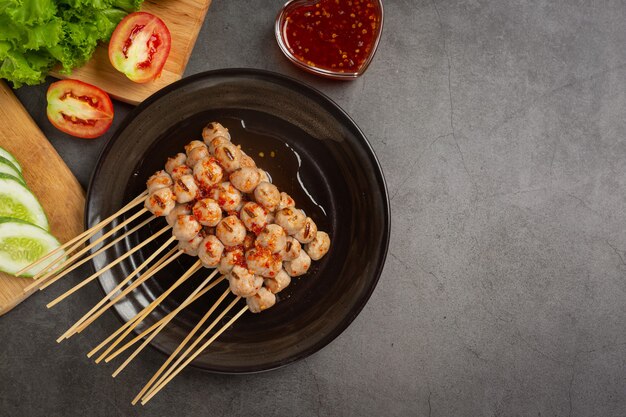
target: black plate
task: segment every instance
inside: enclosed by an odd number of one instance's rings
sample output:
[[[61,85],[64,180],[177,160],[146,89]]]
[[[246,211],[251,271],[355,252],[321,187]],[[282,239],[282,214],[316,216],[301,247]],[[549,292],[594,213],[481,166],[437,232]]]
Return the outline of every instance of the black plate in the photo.
[[[233,140],[270,173],[276,185],[294,197],[296,201],[332,239],[332,250],[322,260],[315,262],[307,275],[295,280],[280,296],[276,306],[260,314],[246,313],[205,352],[194,361],[194,365],[213,372],[242,373],[262,371],[280,367],[316,352],[340,334],[360,312],[376,286],[386,257],[390,232],[388,195],[381,168],[366,138],[349,116],[323,94],[295,80],[273,73],[255,70],[232,69],[207,72],[186,78],[163,89],[141,104],[126,118],[101,155],[89,186],[86,208],[86,224],[90,227],[117,210],[144,190],[147,177],[162,168],[167,157],[181,151],[188,141],[199,138],[203,126],[210,121],[219,121],[230,129]],[[115,307],[123,321],[127,321],[177,279],[195,260],[184,255]],[[214,300],[226,289],[223,283],[183,311],[153,340],[152,345],[166,354],[172,352]],[[169,232],[100,277],[101,286],[107,293],[167,239]],[[165,225],[164,219],[159,219],[94,260],[94,269],[100,269]],[[150,325],[179,304],[209,271],[203,270],[170,296],[146,322]],[[224,322],[238,310],[234,308]]]

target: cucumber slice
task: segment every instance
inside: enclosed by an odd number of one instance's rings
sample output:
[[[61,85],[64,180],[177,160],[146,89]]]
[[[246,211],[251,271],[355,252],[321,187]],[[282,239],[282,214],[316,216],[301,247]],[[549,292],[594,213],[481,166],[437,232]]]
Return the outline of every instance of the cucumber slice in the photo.
[[[22,176],[20,171],[7,159],[1,156],[0,157],[0,173],[10,175],[16,178],[25,185],[25,181]]]
[[[18,271],[60,246],[60,244],[57,239],[45,230],[29,223],[18,220],[5,218],[0,218],[0,271],[6,272],[13,275]],[[49,260],[44,261],[24,273],[20,276],[31,277],[41,271],[49,268],[54,261],[64,254],[60,251],[58,255],[51,256]],[[57,265],[64,260],[65,259],[57,261]]]
[[[12,176],[5,174],[0,174],[0,217],[6,217],[25,221],[36,225],[46,230],[49,230],[48,222],[42,207],[34,195],[21,183]]]
[[[17,159],[9,152],[5,149],[1,147],[0,148],[0,157],[2,157],[8,160],[17,168],[20,173],[22,172],[22,168]]]

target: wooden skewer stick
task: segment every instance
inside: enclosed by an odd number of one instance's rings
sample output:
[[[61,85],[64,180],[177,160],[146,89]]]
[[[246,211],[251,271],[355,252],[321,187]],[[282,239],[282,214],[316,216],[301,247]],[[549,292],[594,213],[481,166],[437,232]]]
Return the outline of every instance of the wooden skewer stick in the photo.
[[[86,252],[99,244],[107,237],[106,235],[89,245],[69,259],[56,270],[40,278],[38,282],[43,282],[38,289],[42,290],[53,284],[73,270],[102,253],[120,241],[131,235],[156,218],[155,216],[151,216],[127,232],[112,241],[94,253],[76,262],[76,260]],[[61,272],[59,274],[53,277],[57,272]]]
[[[243,314],[248,310],[248,306],[246,305],[230,320],[220,329],[203,345],[195,352],[180,366],[174,371],[162,382],[157,385],[154,390],[150,392],[147,396],[142,399],[142,405],[144,405],[162,389],[179,373],[209,346],[225,331]]]
[[[148,394],[161,384],[194,349],[210,332],[220,321],[237,303],[242,297],[236,297],[218,316],[193,342],[176,360],[153,386],[148,393]],[[190,334],[193,336],[197,331],[215,310],[223,300],[228,293],[229,289],[223,295],[212,307],[203,318],[205,320],[197,324]],[[190,338],[188,334],[189,339],[184,340],[189,340]]]
[[[190,332],[169,357],[166,361],[157,371],[146,384],[133,400],[132,403],[134,405],[143,397],[147,390],[153,386],[153,384],[157,379],[166,369],[171,362],[175,359],[178,354],[187,344],[214,312],[216,308],[220,305],[230,292],[229,287],[207,312]],[[181,362],[178,360],[174,366]],[[237,303],[238,299],[231,304]],[[167,377],[169,373],[164,376]],[[229,309],[233,306],[229,306]],[[194,347],[197,343],[193,345]]]
[[[57,269],[58,265],[63,262],[66,257],[80,247],[89,239],[99,231],[94,231],[83,237],[70,248],[51,261],[49,262],[50,268],[44,269],[33,276],[34,282],[25,288],[24,291],[27,292],[40,285],[43,280],[39,278],[44,274],[46,274],[51,271]]]
[[[151,333],[160,326],[163,322],[172,320],[179,311],[175,310],[152,325],[116,351],[107,358],[105,358],[105,362],[108,362],[119,355]],[[181,304],[181,310],[185,308],[189,305],[194,302],[220,283],[225,279],[225,276],[221,276],[216,280],[196,294],[191,300],[187,300]]]
[[[80,253],[76,254],[69,259],[63,259],[67,256],[83,245],[88,240],[100,231],[96,230],[81,239],[73,246],[50,263],[53,267],[41,271],[33,277],[35,281],[24,289],[25,293],[36,287],[40,286],[40,290],[46,287],[42,286],[42,284],[55,274],[77,259],[88,250],[94,246],[90,246],[87,248],[83,249]],[[148,211],[144,208],[110,232],[98,240],[98,243],[128,223]]]
[[[148,265],[155,258],[172,243],[174,239],[171,238],[158,249],[145,261],[123,280],[102,299],[90,310],[84,315],[60,337],[61,340],[68,338],[75,334],[75,330],[107,301],[117,293],[131,279]],[[156,268],[175,253],[178,249],[174,248],[165,255],[152,266],[144,272],[144,275],[149,274]]]
[[[29,291],[35,287],[41,284],[43,280],[39,277],[53,270],[58,269],[59,264],[63,262],[69,254],[73,253],[77,249],[81,247],[85,242],[99,231],[94,231],[87,235],[82,238],[66,251],[62,253],[56,258],[49,262],[50,268],[44,269],[33,276],[34,281],[32,284],[25,288],[25,291]]]
[[[139,317],[137,315],[127,322],[104,340],[87,354],[87,357],[90,358],[126,329]]]
[[[146,280],[166,266],[185,252],[175,249],[177,252],[172,256],[166,260],[162,261],[161,265],[155,266],[150,269],[130,286],[105,306],[76,329],[75,333],[79,333],[94,321],[109,308],[134,289]],[[88,357],[92,356],[105,346],[127,328],[135,322],[139,317],[139,315],[135,315],[132,319],[127,322],[90,352],[88,353]]]
[[[101,362],[122,340],[124,340],[129,333],[142,322],[145,317],[155,308],[177,287],[192,275],[199,269],[199,261],[197,261],[191,268],[187,270],[185,274],[167,290],[137,314],[128,322],[123,326],[125,329],[124,333],[101,354],[95,361],[97,363]],[[181,250],[176,256],[176,257],[183,253]],[[118,334],[120,333],[119,329],[114,333]],[[86,323],[82,326],[86,326],[90,323]],[[170,263],[169,259],[166,263]]]
[[[64,262],[65,258],[79,248],[84,245],[85,242],[91,238],[107,225],[105,224],[101,227],[90,229],[82,234],[83,236],[72,246],[53,260],[48,262],[51,267],[38,272],[33,278],[35,282],[27,287],[24,291],[28,291],[42,282],[41,275],[46,274],[46,279],[53,274],[47,274],[54,270],[60,270],[59,263]],[[136,217],[148,211],[144,208],[143,208],[134,216]],[[144,201],[141,200],[137,202]]]
[[[144,282],[146,281],[183,254],[184,252],[174,248],[175,253],[170,257],[157,266],[156,265],[148,270],[119,294],[87,319],[75,329],[75,333],[80,333],[98,318],[111,307],[135,289]],[[114,295],[113,290],[105,299],[110,295]],[[104,299],[100,301],[106,302],[106,300]],[[171,238],[169,242],[171,243]]]
[[[89,277],[84,280],[80,283],[69,290],[48,304],[47,305],[47,309],[52,307],[87,284],[95,279],[99,276],[124,260],[137,251],[168,230],[171,227],[167,226],[162,229],[141,243],[130,250],[120,257],[103,268],[97,271]]]
[[[140,312],[138,314],[139,318],[123,332],[121,336],[106,349],[95,361],[97,363],[101,362],[115,347],[125,339],[127,335],[153,311],[173,290],[179,286],[201,268],[201,261],[197,260],[181,277],[157,298]]]
[[[95,228],[99,230],[108,224],[117,217],[134,207],[141,202],[142,202],[147,194],[146,190],[111,216],[102,221],[93,227],[87,230],[48,253],[34,262],[18,271],[15,275],[19,276],[33,267],[44,261],[53,255],[71,246],[88,235],[92,236]]]
[[[139,210],[139,211],[100,237],[95,241],[72,256],[59,265],[50,270],[41,272],[35,276],[38,281],[43,280],[53,275],[67,266],[71,264],[82,255],[105,240],[107,238],[143,214],[147,212],[146,208]],[[85,237],[85,241],[94,236],[92,235]],[[74,249],[73,247],[72,250],[63,255],[69,255]],[[96,231],[94,235],[98,233],[100,231]],[[81,246],[84,242],[80,242]]]
[[[187,298],[184,302],[179,305],[168,317],[133,353],[116,369],[112,375],[114,378],[138,355],[160,332],[171,321],[174,316],[189,304],[194,297],[209,283],[218,272],[216,269],[215,271],[208,276]],[[113,354],[106,358],[105,357],[105,362],[112,360],[115,354]]]

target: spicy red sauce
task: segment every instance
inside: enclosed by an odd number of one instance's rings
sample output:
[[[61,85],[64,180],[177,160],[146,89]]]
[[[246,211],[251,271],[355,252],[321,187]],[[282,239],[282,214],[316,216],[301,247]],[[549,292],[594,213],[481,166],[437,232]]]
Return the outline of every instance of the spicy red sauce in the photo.
[[[287,11],[283,28],[284,40],[292,54],[301,61],[309,65],[337,72],[357,72],[369,57],[380,29],[381,13],[377,3],[372,0],[320,0],[318,3],[296,7],[291,10]]]

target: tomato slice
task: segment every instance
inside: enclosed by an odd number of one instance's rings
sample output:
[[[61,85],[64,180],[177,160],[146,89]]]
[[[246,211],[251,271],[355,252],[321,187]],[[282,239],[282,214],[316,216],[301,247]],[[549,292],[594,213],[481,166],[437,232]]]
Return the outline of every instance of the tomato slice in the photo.
[[[70,135],[82,138],[95,138],[105,133],[111,126],[114,115],[113,105],[107,93],[95,86],[76,80],[66,79],[51,84],[47,92],[47,115],[50,122],[58,129]]]
[[[146,12],[136,12],[128,15],[118,24],[110,39],[108,52],[110,61],[114,68],[123,73],[133,82],[144,83],[158,78],[169,55],[171,44],[171,35],[165,23],[158,17]]]

